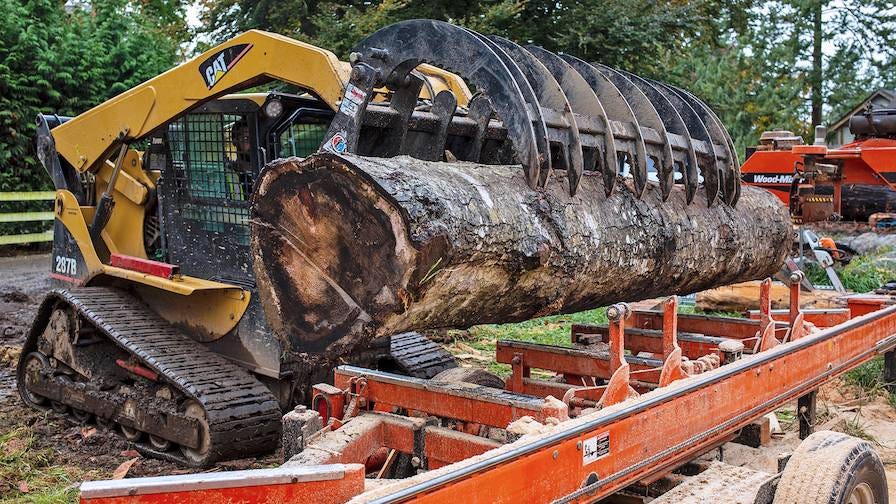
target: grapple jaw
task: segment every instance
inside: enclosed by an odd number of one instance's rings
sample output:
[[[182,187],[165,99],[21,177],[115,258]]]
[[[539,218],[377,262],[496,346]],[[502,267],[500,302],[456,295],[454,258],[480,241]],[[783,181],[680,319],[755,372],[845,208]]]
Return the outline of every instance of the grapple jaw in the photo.
[[[717,200],[734,206],[739,193],[739,168],[732,141],[714,113],[692,94],[672,86],[533,46],[523,47],[503,38],[483,35],[445,22],[430,20],[409,20],[390,25],[369,36],[356,47],[351,59],[353,66],[345,94],[322,149],[338,153],[350,152],[371,156],[389,157],[404,154],[427,160],[453,159],[491,164],[520,164],[530,188],[545,188],[553,170],[565,170],[570,193],[575,195],[584,172],[601,171],[606,195],[611,195],[618,174],[631,174],[636,192],[640,197],[648,183],[656,182],[665,201],[676,183],[683,185],[689,203],[702,183],[709,206]],[[425,79],[414,70],[424,62],[459,75],[476,94],[460,97],[443,90],[429,102],[418,99]],[[371,101],[375,93],[384,86],[390,91],[387,101]]]

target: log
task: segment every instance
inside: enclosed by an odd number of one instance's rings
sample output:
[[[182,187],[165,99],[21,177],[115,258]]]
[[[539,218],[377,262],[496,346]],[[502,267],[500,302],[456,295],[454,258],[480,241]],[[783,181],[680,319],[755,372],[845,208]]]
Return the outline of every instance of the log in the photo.
[[[688,206],[681,186],[663,203],[658,185],[650,185],[640,200],[634,194],[630,178],[620,178],[611,196],[606,198],[599,173],[587,173],[576,196],[570,197],[564,173],[557,173],[546,191],[531,191],[518,167],[421,161],[407,157],[369,158],[325,155],[275,161],[261,174],[251,206],[251,243],[258,290],[268,321],[287,351],[342,357],[374,338],[411,330],[521,321],[548,314],[578,312],[622,301],[635,301],[663,295],[691,293],[716,286],[770,276],[778,271],[792,243],[789,214],[777,198],[761,188],[744,187],[736,209],[720,204],[707,208],[705,195],[699,193]]]
[[[749,310],[758,310],[759,306],[761,281],[749,281],[715,288],[696,293],[696,308],[701,311],[708,312],[718,311],[727,312],[745,312]],[[843,295],[837,292],[817,289],[811,292],[802,292],[800,296],[802,309],[823,308],[837,308],[843,305],[837,300]],[[790,290],[789,286],[777,281],[772,283],[770,294],[772,309],[789,309]]]
[[[867,222],[872,214],[882,212],[896,212],[896,191],[885,185],[845,184],[841,188],[841,210],[842,220],[847,221]],[[822,185],[815,189],[820,194],[833,195],[833,187]]]

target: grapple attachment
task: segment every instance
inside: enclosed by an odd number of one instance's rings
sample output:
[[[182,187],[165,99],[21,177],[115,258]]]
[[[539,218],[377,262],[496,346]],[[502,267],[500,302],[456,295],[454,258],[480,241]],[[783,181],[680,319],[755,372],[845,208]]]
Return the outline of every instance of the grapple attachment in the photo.
[[[360,43],[352,55],[352,71],[341,106],[331,125],[322,149],[338,153],[347,152],[384,157],[406,155],[427,160],[453,159],[490,164],[521,164],[530,188],[545,188],[553,170],[566,170],[570,194],[576,193],[584,171],[601,171],[606,194],[610,196],[618,174],[630,174],[639,197],[650,181],[658,183],[664,201],[676,183],[684,186],[687,202],[691,202],[700,184],[704,185],[709,206],[718,200],[734,206],[739,196],[739,168],[732,141],[716,115],[692,94],[673,86],[533,46],[523,47],[503,38],[484,35],[437,20],[410,20],[384,27]],[[423,62],[458,74],[475,92],[470,96],[457,96],[442,90],[430,102],[418,99],[425,80],[415,69]],[[372,101],[372,97],[384,87],[389,91],[385,101]]]

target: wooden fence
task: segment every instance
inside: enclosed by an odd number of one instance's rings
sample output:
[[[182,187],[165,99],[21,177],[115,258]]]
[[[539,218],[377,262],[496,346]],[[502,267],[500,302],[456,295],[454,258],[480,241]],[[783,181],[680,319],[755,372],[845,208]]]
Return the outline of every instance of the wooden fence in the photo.
[[[53,240],[53,232],[52,228],[41,232],[4,235],[0,234],[0,246],[4,245],[46,242]],[[41,221],[54,221],[54,211],[26,211],[24,212],[0,213],[0,223],[34,222]],[[55,199],[55,191],[41,191],[39,192],[0,192],[0,204],[14,202],[37,201],[51,201]]]

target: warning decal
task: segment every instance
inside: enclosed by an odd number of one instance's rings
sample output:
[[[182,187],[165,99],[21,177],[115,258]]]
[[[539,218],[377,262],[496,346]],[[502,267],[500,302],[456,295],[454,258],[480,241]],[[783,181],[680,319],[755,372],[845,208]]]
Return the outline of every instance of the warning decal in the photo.
[[[610,450],[610,437],[609,432],[605,432],[587,439],[583,443],[583,465],[588,465],[609,454]]]
[[[340,106],[340,112],[341,112],[351,117],[355,116],[366,99],[366,93],[350,83],[346,86],[344,98]]]

